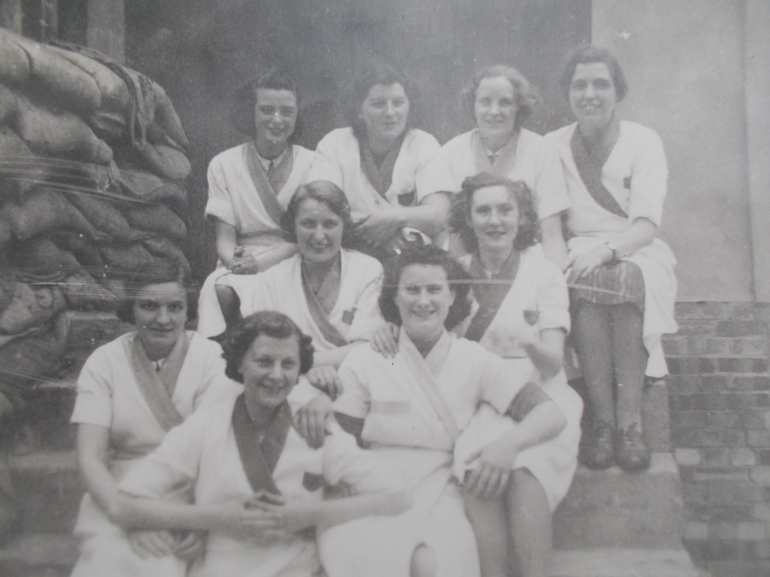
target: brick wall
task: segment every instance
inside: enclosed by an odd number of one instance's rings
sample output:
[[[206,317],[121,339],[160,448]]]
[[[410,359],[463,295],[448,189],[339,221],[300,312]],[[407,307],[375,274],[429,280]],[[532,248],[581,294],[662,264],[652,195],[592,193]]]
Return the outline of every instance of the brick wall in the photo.
[[[678,303],[676,313],[680,326],[680,332],[664,341],[671,374],[668,380],[672,447],[680,469],[686,512],[686,544],[694,558],[715,576],[770,576],[770,375],[768,371],[768,311],[751,303]]]

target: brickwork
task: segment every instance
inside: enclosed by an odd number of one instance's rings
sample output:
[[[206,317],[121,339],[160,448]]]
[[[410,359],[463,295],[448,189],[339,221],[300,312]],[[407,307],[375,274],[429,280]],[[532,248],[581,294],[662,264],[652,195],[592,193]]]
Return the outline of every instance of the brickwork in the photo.
[[[679,466],[686,511],[686,544],[694,558],[715,576],[770,576],[770,375],[768,371],[768,335],[765,311],[750,303],[678,303],[676,313],[680,326],[679,334],[665,339],[664,344],[671,373],[668,380],[671,434],[675,460]]]

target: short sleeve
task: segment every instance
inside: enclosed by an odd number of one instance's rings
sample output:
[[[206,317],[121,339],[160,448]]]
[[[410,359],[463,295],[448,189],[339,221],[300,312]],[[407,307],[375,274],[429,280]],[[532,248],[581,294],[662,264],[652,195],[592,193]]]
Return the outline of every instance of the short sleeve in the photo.
[[[342,169],[338,161],[337,140],[336,130],[326,135],[318,144],[315,153],[312,165],[307,176],[307,182],[312,182],[318,180],[326,180],[332,182],[343,190],[343,176]]]
[[[437,156],[441,150],[441,146],[433,135],[425,132],[421,132],[419,142],[416,148],[415,160],[416,172],[415,170],[416,179],[419,181],[420,176]]]
[[[357,444],[355,437],[347,433],[335,421],[331,420],[327,424],[328,433],[323,446],[323,462],[324,476],[327,483],[333,486],[344,483],[352,487],[357,494],[370,493],[394,493],[405,489],[405,483],[395,470],[387,465],[380,457],[371,451],[360,448]]]
[[[418,204],[432,194],[439,192],[458,192],[459,188],[455,184],[451,164],[446,147],[440,149],[431,161],[421,170],[416,174],[416,199]]]
[[[71,420],[72,423],[92,424],[110,428],[112,423],[112,377],[108,357],[98,348],[87,360],[78,378],[77,387],[77,396]]]
[[[538,200],[538,215],[541,220],[569,209],[570,205],[562,163],[556,148],[549,140],[541,139],[539,143],[540,151],[538,156],[537,179],[535,186]]]
[[[219,159],[216,156],[210,163],[207,174],[208,186],[208,199],[205,211],[206,216],[212,216],[229,225],[236,226],[235,217],[232,204],[232,200],[228,188],[223,166]]]
[[[221,348],[217,343],[211,342],[212,346],[208,347],[204,367],[203,384],[199,393],[194,400],[194,407],[196,411],[201,408],[211,407],[238,396],[243,390],[242,386],[225,375],[226,362],[222,356]]]
[[[370,340],[373,331],[381,325],[383,321],[380,312],[378,301],[382,288],[384,274],[382,266],[379,262],[373,259],[370,265],[365,283],[355,304],[356,312],[347,335],[347,340],[351,342],[357,340]]]
[[[562,329],[569,334],[571,323],[569,308],[569,296],[565,278],[559,269],[548,261],[543,261],[543,269],[541,276],[541,287],[537,296],[538,316],[538,326],[539,330],[550,329]]]
[[[182,424],[174,428],[167,434],[159,447],[138,462],[120,482],[119,489],[131,496],[149,498],[162,498],[174,488],[195,480],[198,473],[202,444],[208,429],[206,415],[209,411],[197,413]]]
[[[364,360],[361,354],[367,352],[360,347],[350,352],[338,369],[338,375],[343,387],[343,392],[335,401],[333,405],[333,411],[353,417],[363,419],[367,416],[370,410],[371,398],[368,386],[364,364]]]
[[[668,166],[661,139],[653,130],[645,129],[646,134],[639,140],[639,145],[633,158],[630,180],[631,190],[629,212],[629,218],[631,222],[639,218],[645,218],[660,226],[661,222],[663,206],[667,193]]]
[[[479,375],[481,391],[481,400],[487,402],[502,414],[506,412],[514,398],[529,380],[531,375],[512,371],[505,361],[493,353],[478,344],[478,350],[474,352]]]

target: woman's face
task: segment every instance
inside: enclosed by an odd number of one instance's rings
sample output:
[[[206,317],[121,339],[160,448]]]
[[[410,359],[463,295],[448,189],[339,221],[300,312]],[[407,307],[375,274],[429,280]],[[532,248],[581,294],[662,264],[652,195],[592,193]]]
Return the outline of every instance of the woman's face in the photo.
[[[182,335],[185,329],[185,324],[187,320],[187,297],[185,289],[178,282],[163,283],[147,285],[141,288],[134,301],[133,308],[135,323],[140,340],[146,349],[153,349],[168,352]]]
[[[482,137],[486,138],[495,137],[502,137],[509,138],[513,135],[515,122],[518,109],[514,87],[507,78],[501,76],[492,78],[483,78],[476,90],[476,96],[474,107],[476,122]]]
[[[479,244],[480,250],[507,250],[512,246],[519,229],[519,210],[515,197],[505,186],[497,185],[478,189],[473,194],[470,211],[469,223],[472,227]]]
[[[395,303],[399,311],[404,329],[412,340],[429,339],[434,338],[442,332],[450,308],[454,301],[455,296],[449,285],[446,271],[442,266],[434,265],[413,264],[405,267],[401,274],[395,298]]]
[[[600,126],[604,126],[610,122],[617,99],[615,86],[608,68],[603,61],[583,64],[578,64],[574,73],[569,92],[569,99],[571,108],[578,121],[582,123],[587,122]]]
[[[294,335],[284,338],[275,338],[261,333],[247,350],[241,362],[240,372],[243,376],[244,392],[248,401],[254,402],[266,408],[273,409],[285,401],[299,378],[300,364],[300,350],[298,338]]]
[[[410,103],[403,87],[399,82],[388,85],[376,84],[369,91],[361,106],[359,117],[365,125],[367,136],[370,141],[395,141],[404,131],[408,118],[410,107]]]
[[[312,198],[309,198],[301,202],[295,220],[295,228],[298,246],[304,260],[311,263],[325,263],[336,257],[340,251],[344,229],[343,219],[332,211],[327,205]]]
[[[295,94],[289,90],[261,89],[256,90],[255,119],[256,139],[258,143],[268,144],[272,146],[286,145],[289,138],[294,133],[297,115],[297,103]]]

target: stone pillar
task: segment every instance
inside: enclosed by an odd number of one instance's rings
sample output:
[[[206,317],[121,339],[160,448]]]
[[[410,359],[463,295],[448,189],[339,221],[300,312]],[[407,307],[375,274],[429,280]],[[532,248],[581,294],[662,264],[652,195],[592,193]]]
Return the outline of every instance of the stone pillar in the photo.
[[[87,46],[97,50],[114,59],[121,62],[125,60],[125,31],[124,0],[88,0]]]

